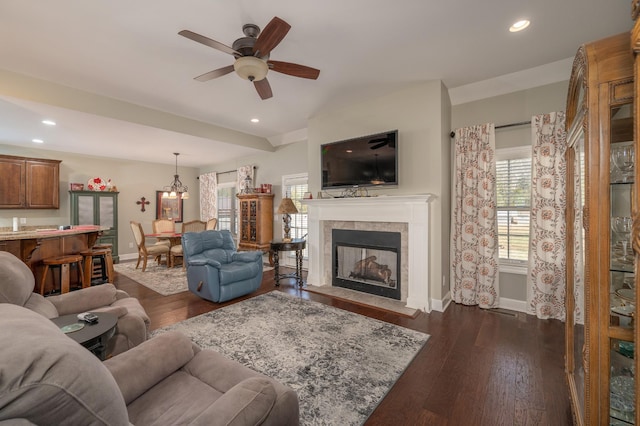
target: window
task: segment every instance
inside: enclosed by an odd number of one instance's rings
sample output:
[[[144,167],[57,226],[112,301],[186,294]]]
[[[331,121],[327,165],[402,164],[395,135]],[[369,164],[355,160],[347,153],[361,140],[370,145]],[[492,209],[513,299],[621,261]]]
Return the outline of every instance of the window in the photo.
[[[512,272],[526,273],[529,247],[529,231],[531,200],[531,147],[525,147],[496,149],[496,177],[499,255],[501,270]]]
[[[217,200],[218,222],[217,229],[222,230],[230,230],[233,235],[237,235],[238,231],[237,215],[238,207],[238,201],[236,195],[236,188],[235,183],[224,183],[218,185],[217,194]]]
[[[282,179],[283,197],[287,196],[291,199],[300,213],[291,215],[290,234],[292,238],[305,238],[308,232],[307,207],[301,201],[308,190],[308,176],[305,172],[304,174],[288,175],[283,176]],[[305,260],[307,257],[307,249],[305,249],[303,253]]]

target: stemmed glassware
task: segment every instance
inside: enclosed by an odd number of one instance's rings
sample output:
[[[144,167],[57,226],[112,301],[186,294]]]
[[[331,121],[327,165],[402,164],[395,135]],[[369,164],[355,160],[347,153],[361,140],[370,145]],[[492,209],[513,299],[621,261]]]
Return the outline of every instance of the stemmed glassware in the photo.
[[[627,250],[631,235],[632,221],[630,217],[612,217],[611,221],[611,225],[612,229],[619,237],[621,241],[622,247],[622,255],[619,260],[624,263],[627,263],[630,259],[632,262],[633,258],[627,255]]]
[[[635,154],[633,145],[623,145],[621,146],[612,147],[611,156],[613,163],[620,173],[620,182],[628,182],[633,180],[633,175],[635,158]]]

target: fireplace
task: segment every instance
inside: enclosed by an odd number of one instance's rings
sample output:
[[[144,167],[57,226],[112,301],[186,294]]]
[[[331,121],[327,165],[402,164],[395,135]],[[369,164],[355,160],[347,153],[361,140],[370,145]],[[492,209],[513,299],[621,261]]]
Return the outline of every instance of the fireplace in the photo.
[[[309,253],[309,266],[307,284],[319,286],[332,286],[332,229],[347,229],[388,232],[402,232],[401,266],[399,276],[401,300],[408,307],[431,312],[429,256],[429,203],[435,198],[430,193],[421,195],[364,197],[356,198],[313,199],[303,201],[308,207],[309,232],[307,242]],[[434,285],[440,285],[437,280]]]
[[[394,232],[367,231],[343,229],[332,229],[332,285],[355,290],[399,300],[401,299],[400,273],[401,269],[401,233]]]

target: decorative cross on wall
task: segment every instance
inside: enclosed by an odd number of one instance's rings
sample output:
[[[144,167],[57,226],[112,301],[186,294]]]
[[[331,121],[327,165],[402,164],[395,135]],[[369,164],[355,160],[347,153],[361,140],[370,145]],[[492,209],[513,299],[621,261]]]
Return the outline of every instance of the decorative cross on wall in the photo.
[[[145,206],[150,204],[150,202],[145,200],[147,199],[143,196],[144,197],[141,197],[140,201],[136,201],[137,206],[138,205],[141,205],[141,212],[145,212],[146,211]]]

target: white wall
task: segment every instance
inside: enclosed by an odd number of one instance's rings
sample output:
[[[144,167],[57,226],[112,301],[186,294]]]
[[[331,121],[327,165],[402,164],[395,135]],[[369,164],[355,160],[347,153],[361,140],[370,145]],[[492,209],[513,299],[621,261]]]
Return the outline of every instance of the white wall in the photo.
[[[526,121],[530,120],[533,115],[557,111],[564,111],[566,107],[566,100],[568,88],[568,80],[565,81],[467,103],[453,106],[451,119],[453,129],[467,126],[491,122],[499,125]],[[500,298],[524,303],[526,299],[526,275],[500,273]],[[531,145],[531,129],[528,125],[496,130],[496,148],[501,148]]]
[[[234,170],[241,166],[248,165],[252,165],[256,166],[254,187],[258,187],[261,183],[268,183],[272,184],[272,191],[275,195],[274,200],[274,211],[282,200],[282,176],[286,175],[303,173],[307,173],[307,163],[306,161],[308,144],[306,140],[299,142],[293,143],[276,147],[275,152],[271,153],[267,152],[259,155],[243,157],[230,162],[217,163],[200,169],[201,174],[214,171],[221,172],[230,170]],[[282,218],[278,215],[274,215],[274,238],[282,238]],[[227,174],[219,176],[219,182],[228,182],[232,179],[235,179],[235,174]]]
[[[5,209],[0,210],[0,227],[11,227],[12,217],[27,217],[27,226],[50,226],[69,225],[70,218],[69,182],[86,183],[90,177],[110,178],[117,187],[119,192],[118,198],[119,256],[138,253],[129,223],[132,219],[141,223],[146,231],[151,232],[151,222],[155,219],[156,209],[156,191],[172,182],[175,171],[175,165],[154,164],[146,162],[84,156],[40,149],[26,148],[10,145],[0,145],[0,154],[62,160],[60,167],[60,208],[43,210]],[[197,169],[178,166],[179,179],[190,189],[190,199],[183,202],[183,219],[187,221],[199,218],[199,193],[197,179],[198,173]],[[151,203],[145,207],[146,212],[141,212],[141,207],[135,203],[143,196]]]
[[[435,195],[435,201],[431,203],[430,244],[429,268],[430,272],[428,279],[433,299],[441,300],[447,293],[449,271],[448,264],[449,182],[450,168],[448,160],[450,142],[448,137],[450,116],[448,93],[440,81],[431,81],[412,85],[403,90],[317,115],[309,120],[308,135],[309,139],[308,162],[310,192],[315,195],[321,188],[320,144],[398,129],[399,183],[398,187],[369,190],[370,195],[385,194],[405,195],[430,193]],[[327,191],[335,194],[340,191]],[[447,285],[442,286],[443,278]]]

